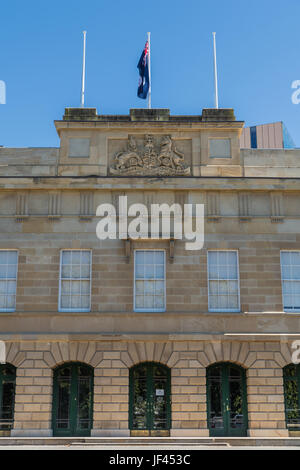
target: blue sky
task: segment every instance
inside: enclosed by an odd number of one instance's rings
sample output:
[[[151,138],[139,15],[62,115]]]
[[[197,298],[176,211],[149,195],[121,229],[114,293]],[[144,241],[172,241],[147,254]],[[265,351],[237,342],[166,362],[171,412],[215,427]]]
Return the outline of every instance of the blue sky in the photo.
[[[137,98],[138,72],[136,66],[146,39],[146,32],[151,30],[152,107],[170,108],[172,114],[201,114],[202,108],[214,107],[212,31],[216,30],[219,80],[219,107],[234,107],[237,118],[250,125],[279,121],[284,121],[297,146],[300,147],[300,105],[293,105],[291,83],[300,79],[299,23],[300,15],[300,0],[275,1],[271,0],[253,0],[246,2],[239,0],[217,0],[208,2],[199,0],[149,0],[145,2],[138,0],[96,0],[6,1],[1,3],[0,54],[0,80],[6,81],[7,101],[5,105],[0,104],[0,144],[9,147],[37,147],[58,146],[59,142],[53,123],[54,119],[61,119],[65,107],[78,107],[80,102],[82,55],[82,30],[87,30],[86,106],[97,108],[99,114],[128,114],[130,108],[146,107],[146,102]]]

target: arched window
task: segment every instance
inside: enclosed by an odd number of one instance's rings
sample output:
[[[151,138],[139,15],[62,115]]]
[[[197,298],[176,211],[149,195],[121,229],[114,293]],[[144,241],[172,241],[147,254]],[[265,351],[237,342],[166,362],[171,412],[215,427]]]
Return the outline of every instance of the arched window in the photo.
[[[9,430],[13,427],[14,415],[15,391],[16,373],[16,369],[13,365],[9,364],[1,364],[0,367],[0,425],[0,430]]]
[[[153,362],[145,362],[135,366],[130,369],[130,384],[129,407],[129,425],[132,435],[169,435],[169,430],[171,426],[170,393],[170,369],[162,364]]]
[[[283,368],[284,390],[285,401],[285,405],[286,425],[289,430],[300,430],[300,370],[299,365],[291,364]]]
[[[211,436],[246,436],[248,424],[247,409],[246,375],[244,369],[238,365],[227,362],[228,363],[216,363],[207,368],[207,399],[208,425]]]
[[[93,380],[94,372],[92,367],[88,365],[76,362],[70,362],[62,365],[54,370],[53,393],[53,432],[54,436],[89,436],[92,427],[93,407]]]

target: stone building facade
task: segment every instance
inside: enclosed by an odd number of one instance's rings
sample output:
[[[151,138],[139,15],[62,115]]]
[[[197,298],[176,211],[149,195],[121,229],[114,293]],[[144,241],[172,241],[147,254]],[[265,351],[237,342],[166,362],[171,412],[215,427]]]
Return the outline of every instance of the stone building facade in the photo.
[[[298,368],[292,359],[294,342],[299,337],[300,297],[298,256],[300,252],[300,150],[241,150],[239,141],[243,126],[230,109],[204,109],[201,116],[171,116],[168,110],[131,110],[128,116],[99,116],[94,108],[78,109],[66,108],[63,120],[55,122],[60,141],[60,148],[0,149],[0,338],[6,344],[6,362],[0,369],[1,434],[16,436],[127,436],[132,435],[288,437],[300,430]],[[96,213],[99,204],[112,204],[120,216],[119,197],[127,196],[129,205],[140,203],[150,209],[151,204],[203,204],[205,211],[203,249],[187,251],[184,240],[176,239],[174,235],[153,239],[147,237],[99,240],[95,233],[99,217]]]

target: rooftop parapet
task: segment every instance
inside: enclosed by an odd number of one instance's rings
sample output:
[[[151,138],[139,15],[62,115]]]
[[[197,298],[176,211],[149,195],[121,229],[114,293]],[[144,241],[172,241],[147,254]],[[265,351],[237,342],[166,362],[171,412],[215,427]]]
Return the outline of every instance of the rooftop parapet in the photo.
[[[65,112],[62,120],[71,122],[106,121],[147,122],[184,122],[188,121],[195,122],[231,122],[236,121],[233,109],[203,109],[201,115],[170,115],[170,109],[166,108],[155,108],[151,109],[143,108],[131,108],[129,115],[97,115],[97,108],[65,108]]]

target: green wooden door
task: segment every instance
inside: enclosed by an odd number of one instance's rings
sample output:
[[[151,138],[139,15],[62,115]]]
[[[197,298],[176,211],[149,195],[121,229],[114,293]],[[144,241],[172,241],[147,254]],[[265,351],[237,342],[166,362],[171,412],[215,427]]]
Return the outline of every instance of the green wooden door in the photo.
[[[293,364],[289,364],[283,368],[284,387],[285,405],[286,424],[289,431],[300,431],[300,365]]]
[[[170,369],[160,364],[148,362],[140,364],[131,368],[130,373],[129,416],[129,426],[132,431],[139,431],[143,434],[147,435],[158,435],[170,430],[171,424],[170,395]]]
[[[15,393],[16,369],[13,365],[9,364],[2,364],[0,367],[0,430],[8,430],[12,429],[13,425],[14,417]]]
[[[248,424],[247,411],[247,403],[246,380],[245,370],[238,366],[230,363],[221,363],[210,366],[207,370],[207,397],[208,425],[211,436],[246,436]]]
[[[53,409],[53,432],[54,436],[89,436],[92,427],[93,403],[93,368],[84,364],[74,362],[61,366],[54,371]]]

